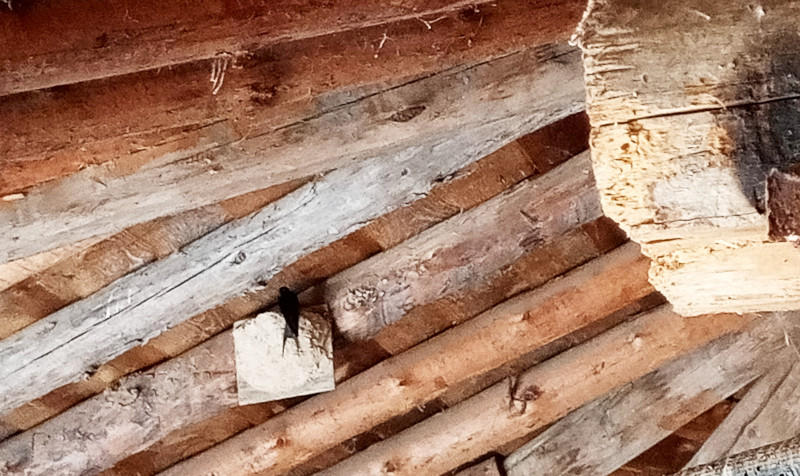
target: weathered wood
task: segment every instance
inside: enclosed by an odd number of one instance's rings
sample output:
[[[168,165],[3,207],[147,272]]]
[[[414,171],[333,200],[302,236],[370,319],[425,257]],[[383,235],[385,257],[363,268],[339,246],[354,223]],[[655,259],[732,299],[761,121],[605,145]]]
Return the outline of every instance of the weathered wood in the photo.
[[[783,315],[763,316],[751,329],[718,340],[693,353],[678,359],[639,379],[572,412],[505,460],[504,467],[509,476],[537,474],[542,476],[571,474],[592,475],[605,475],[611,473],[716,404],[758,377],[777,360],[792,358],[791,351],[785,346]],[[793,334],[800,335],[796,327]]]
[[[226,3],[219,0],[207,0],[195,2],[174,2],[170,6],[148,0],[132,4],[122,1],[91,3],[72,1],[38,2],[18,12],[13,10],[0,15],[0,43],[16,45],[0,54],[0,96],[170,66],[224,55],[239,57],[271,45],[409,19],[432,19],[457,12],[473,4],[462,0],[416,1],[400,5],[392,2],[338,2],[331,4],[315,4],[301,1],[285,2],[269,6],[255,2]],[[63,29],[63,22],[75,22],[69,29]],[[92,63],[92,69],[80,66]]]
[[[800,389],[800,368],[794,352],[786,358],[774,360],[771,370],[767,373],[747,392],[734,410],[686,466],[688,468],[708,464],[722,458],[790,439],[800,434],[800,415],[796,408],[797,394]]]
[[[680,471],[721,423],[736,404],[734,395],[714,406],[675,432],[615,471],[609,476],[641,476],[648,475],[659,476]]]
[[[10,410],[53,389],[80,378],[99,365],[174,326],[237,295],[256,289],[290,263],[344,236],[378,216],[399,207],[428,192],[436,182],[526,132],[575,112],[583,104],[564,84],[574,64],[572,52],[544,59],[532,52],[477,67],[473,73],[493,71],[492,79],[505,78],[491,88],[520,91],[497,103],[496,117],[484,101],[475,99],[485,121],[477,129],[467,128],[452,136],[425,141],[421,137],[413,146],[336,170],[319,181],[305,186],[257,213],[225,225],[169,257],[145,267],[84,300],[67,307],[0,342],[0,358],[5,362],[0,374],[0,414]],[[517,68],[517,79],[502,75],[503,69]],[[543,87],[529,88],[532,80]],[[383,185],[390,182],[394,185],[388,189]],[[471,78],[469,72],[459,78]]]
[[[798,474],[800,470],[800,437],[789,440],[736,455],[711,464],[685,470],[674,474],[674,476],[746,476],[750,475],[779,476]]]
[[[390,417],[438,397],[451,386],[486,372],[603,317],[650,292],[643,273],[646,263],[635,246],[625,246],[574,271],[536,290],[518,296],[469,321],[431,339],[364,372],[338,386],[336,391],[317,396],[280,415],[168,470],[164,474],[193,474],[199,471],[215,471],[226,474],[241,474],[248,472],[279,474],[342,441],[359,434]],[[465,463],[481,454],[453,464]]]
[[[242,317],[274,304],[280,286],[304,289],[383,250],[393,246],[448,217],[475,206],[537,172],[541,163],[545,171],[550,164],[560,163],[588,146],[588,119],[581,113],[549,125],[504,147],[459,171],[451,180],[436,185],[428,195],[383,216],[330,245],[297,261],[281,272],[262,289],[195,317],[169,330],[142,346],[132,349],[100,367],[90,378],[62,387],[3,416],[0,420],[0,439],[30,428],[99,392],[123,376],[180,354],[224,330]],[[420,319],[428,323],[439,313],[463,321],[524,290],[533,288],[621,244],[626,237],[608,220],[603,219],[562,236],[560,240],[530,254],[511,267],[483,290],[477,290],[464,299],[442,303],[429,313],[415,315],[409,322]],[[132,467],[162,469],[181,459],[249,427],[261,423],[273,413],[269,409],[264,412],[237,410],[224,412],[217,417],[173,432],[152,448],[128,458]],[[361,343],[362,352],[340,360],[337,368],[342,372],[369,367],[389,355],[375,344]],[[385,333],[393,345],[382,342],[380,346],[392,353],[400,352],[425,339],[430,327],[409,326],[403,330],[402,338],[395,332]],[[250,199],[230,208],[230,214],[242,213]],[[374,348],[381,358],[369,360],[369,348]]]
[[[567,162],[540,179],[527,181],[485,203],[368,260],[362,262],[330,279],[326,286],[326,298],[338,328],[347,339],[356,340],[374,337],[382,328],[399,320],[413,308],[428,304],[449,295],[464,293],[483,284],[502,269],[545,242],[556,241],[561,234],[602,217],[588,152]]]
[[[266,402],[329,391],[335,389],[331,323],[321,315],[304,311],[300,316],[298,333],[295,337],[287,339],[285,333],[287,322],[282,314],[274,312],[266,312],[252,318],[235,322],[232,330],[236,360],[237,397],[240,405]]]
[[[281,463],[290,467],[343,441],[443,394],[458,383],[482,374],[541,346],[601,319],[607,314],[652,291],[645,277],[647,263],[635,246],[629,245],[590,263],[545,286],[508,301],[470,321],[341,383],[334,392],[317,396],[212,450],[242,441],[250,433],[270,432],[270,428],[288,425],[296,432],[323,430],[324,438],[310,438],[316,451],[307,450],[304,458],[296,459],[292,451],[301,440],[295,439],[284,451],[288,459]],[[150,370],[124,379],[113,392],[128,396],[138,388],[152,389],[151,393],[142,393],[129,405],[122,407],[106,394],[97,396],[44,423],[1,444],[0,451],[3,455],[16,455],[11,466],[21,474],[27,471],[33,474],[80,473],[90,467],[107,468],[129,454],[141,451],[178,429],[211,418],[236,405],[232,339],[228,331],[182,355]],[[230,356],[207,371],[202,365],[193,363],[195,353]],[[338,364],[336,378],[338,382],[362,370],[358,367]],[[84,454],[81,460],[53,460],[51,450]],[[284,409],[287,403],[275,402],[268,407],[267,416]],[[37,440],[35,453],[31,444],[39,431],[54,436],[46,441]],[[297,413],[312,415],[316,410],[324,413],[308,419],[296,418]],[[136,413],[146,411],[149,416],[145,419],[135,418]],[[182,405],[188,408],[180,412],[172,412],[172,407]],[[104,434],[95,434],[94,428],[105,428]],[[192,377],[182,378],[182,372],[193,372]],[[124,443],[113,436],[125,434]],[[242,468],[239,462],[227,461],[232,465]],[[161,379],[170,379],[171,384],[165,385]],[[192,385],[181,385],[182,381],[191,381]],[[208,451],[197,458],[208,458]],[[91,440],[81,435],[94,434]],[[502,347],[500,342],[514,342]],[[335,415],[338,425],[329,417]],[[485,352],[475,353],[485,347]]]
[[[227,222],[254,212],[302,185],[305,181],[299,180],[254,192],[219,203],[134,226],[84,249],[81,253],[74,254],[0,292],[0,340],[28,325],[41,319],[71,303],[87,297],[124,275],[156,260],[165,257]]]
[[[580,68],[576,52],[561,45],[516,54],[483,64],[410,82],[402,86],[359,100],[274,132],[233,142],[189,160],[177,160],[167,157],[142,167],[132,175],[120,176],[113,170],[103,167],[88,168],[63,180],[34,189],[25,198],[0,207],[0,222],[5,227],[0,235],[0,262],[98,234],[112,233],[131,225],[219,201],[223,199],[358,161],[383,159],[391,161],[400,150],[421,149],[424,144],[441,144],[452,139],[454,133],[491,137],[499,131],[515,131],[517,137],[543,124],[541,110],[562,110],[555,119],[576,112],[581,108],[583,87],[576,74]],[[507,139],[496,142],[495,149],[514,136],[508,133]]]
[[[800,61],[795,20],[800,13],[798,3],[777,1],[757,5],[743,0],[729,2],[674,0],[659,4],[619,0],[593,0],[577,35],[584,52],[590,118],[594,127],[592,138],[594,164],[605,213],[618,222],[654,261],[650,280],[684,314],[736,311],[787,310],[800,308],[800,278],[795,271],[800,263],[796,250],[786,243],[769,243],[764,205],[764,179],[771,168],[792,169],[800,151],[798,103],[800,84],[796,71]]]
[[[667,361],[700,347],[717,338],[743,329],[754,320],[753,316],[727,315],[712,315],[699,319],[681,317],[664,308],[617,327],[599,337],[559,355],[523,373],[516,379],[496,385],[460,404],[354,456],[319,475],[384,474],[388,467],[397,475],[436,474],[444,472],[551,423],[591,400],[651,372]],[[591,287],[585,286],[580,289],[584,293]],[[207,455],[220,454],[212,449]]]
[[[214,84],[208,81],[215,62],[211,60],[29,93],[0,97],[5,139],[0,146],[0,197],[75,173],[85,167],[109,162],[118,174],[127,175],[147,163],[168,155],[175,160],[191,157],[201,150],[285,128],[363,98],[416,79],[501,57],[531,46],[566,40],[579,18],[585,2],[578,0],[505,0],[501,3],[479,2],[477,11],[472,7],[425,19],[433,21],[430,28],[417,18],[275,45],[248,56],[225,70],[224,86],[213,95]],[[339,2],[330,8],[381,8],[384,4],[353,7],[351,2]],[[316,5],[305,17],[313,19],[322,6]],[[529,28],[533,13],[538,28]],[[284,2],[274,10],[293,8]],[[152,2],[146,1],[143,8],[152,8]],[[302,170],[302,162],[291,164]],[[445,3],[438,0],[431,8]]]

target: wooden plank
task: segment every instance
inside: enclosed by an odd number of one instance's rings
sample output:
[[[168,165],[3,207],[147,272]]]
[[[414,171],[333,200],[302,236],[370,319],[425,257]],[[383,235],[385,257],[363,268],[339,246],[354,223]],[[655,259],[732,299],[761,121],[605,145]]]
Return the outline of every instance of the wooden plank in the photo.
[[[482,65],[498,74],[505,68],[514,68],[524,81],[502,81],[504,91],[514,90],[514,83],[527,92],[530,103],[515,93],[505,99],[505,120],[486,123],[474,130],[469,128],[447,138],[417,143],[408,148],[397,150],[387,157],[378,157],[334,171],[318,181],[301,188],[257,213],[223,226],[175,254],[126,276],[113,285],[30,326],[0,343],[0,356],[5,364],[0,373],[0,414],[9,411],[60,386],[79,379],[103,363],[155,337],[165,330],[223,303],[230,298],[258,288],[282,269],[298,259],[333,242],[378,216],[408,203],[416,196],[426,194],[436,182],[520,135],[544,124],[573,113],[581,107],[580,99],[562,89],[574,62],[563,63],[564,57],[541,60],[533,52]],[[486,103],[479,100],[484,119],[491,116]],[[530,80],[543,85],[530,93]],[[552,95],[544,93],[553,88],[560,90]],[[394,184],[389,190],[383,185],[390,181]],[[524,112],[516,108],[526,103]]]
[[[451,387],[494,368],[591,323],[651,292],[646,280],[646,260],[640,256],[635,246],[626,246],[586,265],[543,287],[519,296],[458,327],[363,372],[358,366],[336,365],[336,379],[340,383],[334,392],[317,396],[218,447],[240,441],[252,432],[269,432],[271,427],[288,425],[300,432],[324,428],[325,438],[311,439],[317,451],[306,450],[304,458],[298,458],[289,450],[284,465],[295,465],[347,439],[370,429],[384,421],[444,394]],[[124,379],[110,394],[105,392],[34,428],[0,444],[0,453],[19,474],[79,473],[91,467],[105,469],[129,454],[141,451],[174,431],[214,416],[236,405],[232,339],[228,331],[181,356],[145,372]],[[231,356],[216,362],[208,372],[196,354]],[[514,341],[515,345],[504,346],[502,351],[475,353],[469,349],[488,348],[501,341]],[[81,454],[81,459],[52,460],[50,448],[58,452]],[[294,416],[299,412],[310,414],[320,410],[325,415],[308,420]],[[269,413],[285,408],[286,402],[272,402]],[[51,435],[47,440],[33,437],[41,432]],[[397,385],[410,375],[417,376],[402,386]],[[440,379],[421,377],[433,371]],[[303,428],[305,420],[320,427]],[[182,378],[182,372],[192,372],[192,377]],[[91,428],[106,428],[100,435]],[[123,406],[118,403],[121,398],[130,403]],[[364,352],[354,346],[352,353]],[[358,424],[345,426],[346,420]],[[123,442],[114,435],[124,435]],[[473,355],[488,357],[476,360]],[[147,418],[136,418],[144,412]],[[328,415],[336,416],[336,424]],[[173,411],[177,405],[184,410]]]
[[[790,439],[800,434],[800,418],[793,402],[797,402],[797,394],[800,390],[800,367],[795,360],[796,354],[792,354],[783,359],[774,359],[773,368],[752,388],[747,392],[740,403],[741,409],[732,413],[692,460],[687,464],[687,468],[708,464],[719,459]]]
[[[713,342],[697,351],[673,361],[628,385],[597,399],[564,417],[535,439],[507,458],[503,463],[508,476],[536,474],[544,476],[569,474],[596,475],[610,474],[696,417],[758,377],[778,359],[784,359],[791,356],[784,340],[783,316],[774,315],[760,319],[755,327]]]
[[[441,19],[428,26],[417,18],[274,45],[240,60],[225,71],[224,86],[213,96],[214,85],[208,80],[215,61],[206,60],[184,65],[0,98],[5,137],[0,146],[0,196],[21,192],[48,181],[52,181],[97,164],[109,163],[118,174],[126,175],[165,155],[181,160],[224,143],[232,133],[235,140],[266,134],[404,83],[453,69],[488,61],[531,46],[566,40],[579,18],[584,5],[580,0],[505,0],[500,3],[484,2],[440,16],[425,17],[426,7],[415,12],[428,20]],[[337,2],[332,8],[381,8],[386,2],[355,7],[351,2]],[[303,17],[314,18],[323,6],[316,6]],[[301,1],[269,8],[276,10],[290,8]],[[528,28],[534,13],[539,28]],[[152,2],[146,1],[143,8],[152,8]],[[385,47],[378,50],[386,33]],[[438,5],[454,3],[437,0]],[[136,47],[147,48],[138,41]]]
[[[280,130],[230,143],[185,161],[167,157],[141,167],[132,175],[118,176],[117,172],[105,167],[88,168],[63,180],[34,189],[23,199],[0,206],[0,222],[6,227],[0,235],[1,262],[99,234],[116,232],[128,226],[216,202],[230,197],[359,161],[389,159],[402,150],[451,140],[454,133],[480,135],[492,131],[517,131],[490,150],[543,124],[580,110],[584,88],[576,73],[580,70],[576,52],[562,45],[552,45],[541,49],[526,51],[472,67],[431,76],[361,99]],[[393,114],[412,109],[416,114],[398,121]],[[547,121],[541,118],[555,109],[563,111]],[[531,81],[541,86],[529,88]],[[271,160],[262,160],[267,152]]]
[[[633,240],[643,244],[643,252],[654,259],[651,280],[682,314],[797,309],[800,302],[797,253],[788,243],[769,243],[764,205],[766,175],[774,167],[787,171],[793,168],[800,148],[795,132],[800,126],[797,110],[800,87],[796,72],[799,62],[795,19],[800,12],[797,3],[776,1],[757,5],[744,1],[729,2],[673,0],[657,5],[626,0],[593,0],[579,30],[578,39],[584,51],[590,117],[593,125],[593,157],[605,214],[619,222]]]
[[[166,475],[193,473],[200,469],[238,475],[247,467],[249,471],[279,474],[319,453],[374,426],[392,415],[425,403],[441,395],[451,386],[497,367],[523,354],[601,318],[650,292],[642,268],[647,265],[635,246],[625,246],[538,289],[518,296],[465,323],[420,344],[362,373],[338,386],[336,391],[315,397],[274,418],[166,471]],[[471,458],[455,464],[467,463]],[[286,444],[276,444],[279,439]]]
[[[462,169],[450,181],[438,183],[428,195],[383,216],[328,246],[301,259],[282,271],[262,289],[195,317],[171,329],[142,346],[132,349],[100,367],[90,378],[62,387],[3,416],[0,420],[0,438],[28,429],[101,391],[122,376],[178,355],[226,329],[235,321],[274,304],[280,285],[302,290],[321,282],[326,278],[402,241],[447,218],[477,205],[535,173],[534,161],[558,163],[588,146],[588,120],[582,112],[549,125],[527,136],[524,147],[516,141]],[[563,236],[561,240],[530,255],[511,267],[484,291],[471,294],[469,298],[438,306],[436,311],[465,320],[524,290],[535,287],[621,244],[625,237],[609,220],[602,220]],[[175,434],[173,440],[165,441],[158,458],[149,453],[133,464],[140,468],[156,464],[169,464],[192,453],[198,442],[211,446],[228,431],[235,432],[261,422],[272,413],[265,411],[243,418],[237,413],[230,416],[227,424],[187,430],[187,435]],[[390,336],[393,346],[380,345],[394,354],[425,339],[428,328],[422,329],[413,326]],[[250,200],[229,208],[229,214],[243,213]],[[353,368],[355,360],[351,358],[338,364]],[[426,323],[433,320],[429,313],[420,316]],[[104,268],[102,252],[97,261]],[[133,239],[147,239],[137,234]],[[64,273],[77,273],[73,268]]]
[[[600,218],[602,214],[587,152],[567,162],[538,180],[527,181],[473,209],[450,219],[443,224],[418,235],[400,245],[348,269],[329,280],[326,286],[326,297],[339,330],[349,340],[373,338],[382,328],[399,320],[415,307],[422,306],[451,295],[467,294],[471,289],[479,287],[502,269],[545,242],[555,241],[567,231]],[[491,230],[504,230],[499,235]]]
[[[83,252],[69,257],[0,292],[0,312],[3,316],[0,326],[0,339],[5,338],[28,325],[41,319],[71,303],[87,297],[130,272],[166,256],[226,223],[254,212],[302,185],[306,181],[298,180],[254,192],[215,204],[135,226],[92,245]]]
[[[699,319],[680,317],[663,307],[618,327],[587,343],[559,355],[521,374],[517,379],[496,385],[460,404],[356,455],[326,471],[320,475],[382,474],[390,467],[395,474],[436,474],[444,472],[551,423],[591,400],[651,372],[667,361],[700,347],[721,336],[740,331],[754,320],[753,316],[727,315],[712,315]],[[211,450],[204,455],[222,457],[223,452]],[[192,468],[187,465],[180,465],[175,468]],[[265,474],[279,474],[271,469]]]

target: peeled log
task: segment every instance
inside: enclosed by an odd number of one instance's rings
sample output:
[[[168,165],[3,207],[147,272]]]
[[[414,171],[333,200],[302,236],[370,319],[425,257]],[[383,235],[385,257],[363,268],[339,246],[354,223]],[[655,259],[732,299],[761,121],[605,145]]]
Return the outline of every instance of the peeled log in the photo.
[[[592,156],[605,214],[617,221],[653,260],[649,278],[682,315],[718,312],[778,311],[800,309],[800,252],[787,242],[769,242],[765,209],[765,178],[772,168],[793,171],[800,153],[800,76],[800,38],[795,34],[800,5],[796,2],[773,2],[757,5],[744,0],[730,2],[677,0],[657,3],[628,0],[596,0],[591,3],[577,34],[583,50],[589,114],[592,124]]]
[[[401,319],[410,309],[430,303],[446,296],[467,293],[525,254],[557,240],[568,231],[602,217],[588,152],[576,157],[541,177],[528,180],[469,211],[465,212],[331,278],[326,285],[326,298],[338,328],[347,339],[358,340],[373,337],[383,328]]]

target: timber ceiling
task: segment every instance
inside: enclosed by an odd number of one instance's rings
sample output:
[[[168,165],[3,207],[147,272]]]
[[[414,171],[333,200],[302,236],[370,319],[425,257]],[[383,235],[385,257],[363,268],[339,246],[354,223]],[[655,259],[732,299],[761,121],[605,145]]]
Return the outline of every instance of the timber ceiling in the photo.
[[[766,429],[780,417],[778,397],[798,390],[798,368],[772,365],[768,356],[788,351],[773,322],[732,314],[688,319],[671,312],[646,280],[649,262],[601,210],[592,172],[580,53],[567,43],[586,5],[574,0],[231,1],[3,0],[0,6],[0,149],[0,475],[457,474],[664,474],[764,443]],[[336,390],[315,396],[238,406],[231,325],[274,306],[281,286],[299,291],[303,307],[323,313],[334,322]]]

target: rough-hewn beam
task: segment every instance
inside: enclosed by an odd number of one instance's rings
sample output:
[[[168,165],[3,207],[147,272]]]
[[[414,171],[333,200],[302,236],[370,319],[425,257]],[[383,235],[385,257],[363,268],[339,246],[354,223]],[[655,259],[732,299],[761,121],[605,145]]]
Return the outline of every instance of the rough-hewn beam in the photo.
[[[278,131],[240,140],[222,140],[222,145],[192,158],[179,160],[169,155],[143,166],[132,175],[121,175],[111,167],[91,167],[60,181],[34,189],[23,199],[0,204],[0,254],[1,262],[99,234],[112,233],[134,224],[205,205],[248,192],[359,161],[390,159],[402,149],[421,148],[423,144],[441,144],[457,133],[487,134],[518,129],[517,136],[530,132],[532,120],[542,109],[561,110],[560,117],[578,110],[583,91],[576,52],[562,45],[551,45],[540,49],[529,50],[486,63],[425,78],[352,102]],[[219,124],[219,137],[232,137],[229,125]]]
[[[675,0],[657,4],[627,0],[593,0],[577,35],[584,55],[595,170],[605,213],[619,223],[653,260],[651,282],[684,314],[800,309],[800,254],[789,243],[769,243],[764,209],[765,179],[771,168],[792,170],[800,153],[796,131],[800,129],[800,81],[796,73],[800,60],[796,21],[800,7],[795,1],[758,4],[742,0],[730,2]]]
[[[44,270],[48,269],[60,261],[68,258],[80,253],[103,239],[103,237],[91,238],[69,245],[10,262],[0,265],[0,292],[5,292],[8,288],[13,286]]]
[[[720,460],[711,464],[700,466],[674,473],[674,476],[729,476],[770,475],[790,475],[800,473],[800,436],[790,440],[763,447]]]
[[[481,125],[465,128],[446,137],[418,138],[414,145],[344,167],[296,191],[255,214],[223,226],[175,254],[132,273],[86,299],[65,308],[0,342],[0,358],[5,362],[0,374],[0,413],[4,413],[55,388],[81,378],[101,364],[176,325],[235,296],[260,287],[284,267],[363,226],[366,222],[412,201],[414,197],[428,193],[436,182],[519,136],[579,110],[583,104],[577,92],[567,87],[576,66],[573,52],[558,47],[556,57],[528,52],[484,65],[454,76],[477,82],[482,73],[494,78],[487,91],[504,90],[507,96],[495,98],[493,107],[473,95],[458,115],[475,113],[467,105],[480,109]]]
[[[568,474],[609,474],[756,378],[773,364],[776,359],[791,358],[791,351],[785,346],[783,315],[766,316],[747,331],[720,339],[689,355],[682,357],[635,381],[582,407],[566,416],[505,460],[504,465],[508,476],[530,475],[553,476]]]
[[[451,386],[482,374],[598,319],[649,293],[650,289],[642,272],[646,262],[639,254],[636,246],[629,245],[619,249],[531,292],[523,294],[368,370],[340,385],[335,392],[315,397],[280,415],[168,470],[164,474],[191,474],[201,471],[215,471],[230,475],[256,471],[266,474],[282,474],[293,466],[347,439],[371,428],[395,414],[400,413],[438,397]],[[452,467],[473,459],[467,458]]]
[[[680,317],[663,307],[622,325],[586,343],[561,354],[523,373],[516,379],[496,385],[450,409],[427,420],[348,459],[319,475],[384,475],[388,468],[396,475],[440,474],[551,423],[591,400],[651,372],[667,361],[700,347],[719,337],[740,331],[754,320],[753,316],[727,315],[709,315],[701,319]],[[269,436],[269,444],[275,446],[275,438],[288,437],[287,432]],[[222,452],[213,450],[205,453],[209,456],[223,456]],[[264,474],[279,474],[272,469]],[[273,461],[269,459],[261,467]]]
[[[722,458],[789,439],[800,434],[800,415],[793,402],[797,401],[800,390],[800,365],[796,360],[796,355],[793,348],[791,353],[784,358],[774,359],[772,368],[748,390],[731,413],[686,466],[688,468],[711,463]],[[793,324],[784,321],[784,326]]]
[[[540,179],[525,182],[476,208],[452,218],[445,223],[418,235],[400,245],[348,269],[329,280],[326,286],[326,297],[338,328],[347,339],[356,340],[373,337],[384,327],[397,321],[412,308],[428,304],[444,297],[469,292],[522,256],[545,242],[555,241],[561,235],[572,229],[600,218],[602,214],[587,152],[567,162]],[[487,234],[486,230],[503,230],[498,234]],[[479,264],[473,260],[479,256]]]

